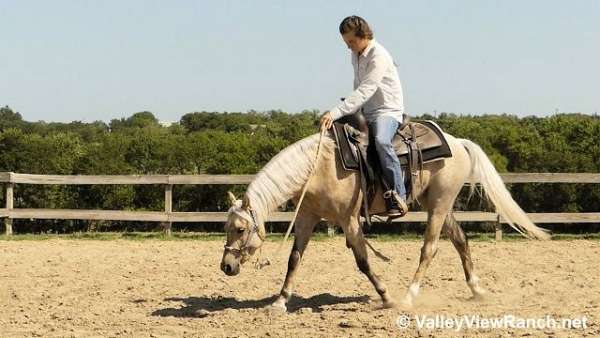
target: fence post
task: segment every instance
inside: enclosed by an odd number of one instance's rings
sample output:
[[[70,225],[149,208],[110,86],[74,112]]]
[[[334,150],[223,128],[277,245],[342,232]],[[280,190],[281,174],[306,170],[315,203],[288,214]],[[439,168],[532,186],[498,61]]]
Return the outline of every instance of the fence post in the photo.
[[[165,212],[169,217],[172,211],[172,192],[173,186],[172,184],[169,184],[165,185]],[[172,222],[168,221],[164,223],[164,232],[166,236],[171,236],[171,232]]]
[[[328,237],[334,237],[335,235],[335,228],[333,224],[328,221],[327,224],[327,233]]]
[[[498,215],[496,224],[495,225],[495,240],[498,241],[502,241],[502,235],[503,237],[502,228],[502,224],[500,221],[500,215]]]
[[[8,237],[9,236],[13,234],[12,223],[12,218],[10,218],[10,213],[13,208],[13,200],[14,182],[13,184],[12,182],[7,184],[6,191],[6,210],[8,214],[4,221],[5,225],[5,233]]]

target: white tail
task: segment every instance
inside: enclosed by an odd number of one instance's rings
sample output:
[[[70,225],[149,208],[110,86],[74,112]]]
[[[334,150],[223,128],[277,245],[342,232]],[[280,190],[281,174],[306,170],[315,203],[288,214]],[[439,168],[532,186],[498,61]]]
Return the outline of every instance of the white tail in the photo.
[[[471,163],[471,173],[469,179],[472,192],[476,183],[481,183],[485,194],[495,207],[497,212],[502,218],[508,222],[511,227],[526,237],[544,240],[551,239],[547,230],[536,226],[527,216],[521,208],[514,200],[507,189],[502,179],[489,159],[480,146],[469,140],[465,139],[459,139],[470,155]]]

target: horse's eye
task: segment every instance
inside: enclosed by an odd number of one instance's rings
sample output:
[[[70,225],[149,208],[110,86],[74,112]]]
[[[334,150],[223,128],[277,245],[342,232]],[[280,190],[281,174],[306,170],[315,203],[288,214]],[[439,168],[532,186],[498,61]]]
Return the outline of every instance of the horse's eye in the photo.
[[[237,228],[237,232],[240,234],[244,233],[245,229],[246,228]]]

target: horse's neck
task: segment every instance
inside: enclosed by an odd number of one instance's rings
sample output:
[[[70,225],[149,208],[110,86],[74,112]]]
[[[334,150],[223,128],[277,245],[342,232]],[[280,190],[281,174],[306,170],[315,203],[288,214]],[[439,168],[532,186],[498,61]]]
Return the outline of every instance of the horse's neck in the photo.
[[[276,210],[281,205],[290,199],[300,194],[312,172],[319,142],[319,134],[315,134],[299,141],[287,147],[274,157],[257,175],[254,181],[249,185],[247,194],[252,206],[264,221],[271,212]],[[334,142],[324,136],[320,152],[322,153],[332,147],[325,147],[326,142]]]

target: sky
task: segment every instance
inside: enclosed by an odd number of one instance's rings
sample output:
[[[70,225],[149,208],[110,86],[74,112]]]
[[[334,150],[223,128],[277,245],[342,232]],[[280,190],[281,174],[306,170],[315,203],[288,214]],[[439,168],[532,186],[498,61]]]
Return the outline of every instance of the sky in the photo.
[[[151,111],[161,121],[178,121],[183,114],[196,111],[239,111],[280,109],[287,112],[299,112],[306,109],[329,110],[352,91],[352,73],[349,52],[339,35],[338,24],[347,15],[360,15],[370,23],[377,41],[386,47],[395,60],[403,87],[406,111],[411,114],[450,112],[458,114],[503,113],[546,116],[558,112],[579,112],[589,114],[600,112],[600,0],[553,1],[524,0],[402,1],[192,1],[174,0],[168,1],[0,0],[0,106],[8,106],[30,121],[108,121],[142,111]]]

